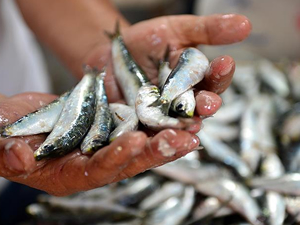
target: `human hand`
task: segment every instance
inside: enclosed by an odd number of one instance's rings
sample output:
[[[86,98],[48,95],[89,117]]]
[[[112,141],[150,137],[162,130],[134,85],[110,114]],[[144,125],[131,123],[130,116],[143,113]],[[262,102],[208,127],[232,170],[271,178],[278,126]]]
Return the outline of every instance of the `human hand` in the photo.
[[[45,140],[45,135],[38,135],[27,137],[0,139],[0,175],[14,181],[43,190],[51,194],[60,196],[94,188],[126,178],[131,177],[146,170],[181,157],[199,146],[199,140],[195,134],[200,128],[200,121],[189,131],[165,129],[149,139],[144,132],[136,132],[128,133],[120,137],[108,146],[103,148],[92,156],[83,155],[77,150],[61,158],[38,162],[34,161],[33,152]],[[158,59],[162,57],[168,43],[173,50],[170,55],[171,64],[173,68],[179,56],[185,47],[201,44],[227,44],[242,40],[248,35],[250,28],[248,20],[241,16],[218,16],[205,17],[181,16],[162,17],[139,23],[122,31],[125,42],[137,62],[145,71],[154,84],[156,80],[157,70],[150,58]],[[230,83],[234,70],[234,60],[228,56],[221,56],[212,61],[210,68],[204,79],[196,88],[205,89],[196,94],[197,105],[196,110],[197,115],[208,116],[214,114],[221,105],[221,99],[217,94],[225,90]],[[3,98],[0,102],[0,126],[16,120],[22,116],[40,107],[41,102],[49,103],[55,96],[34,93],[14,96],[10,98]],[[101,67],[108,62],[110,66],[109,56],[109,46],[98,45],[88,56],[85,62],[93,66]],[[112,69],[109,65],[110,73],[106,78],[106,88],[110,102],[122,100],[122,96],[112,75]],[[163,154],[161,143],[168,146],[172,154]],[[159,43],[153,45],[153,37],[160,38]],[[104,57],[99,60],[101,54]]]

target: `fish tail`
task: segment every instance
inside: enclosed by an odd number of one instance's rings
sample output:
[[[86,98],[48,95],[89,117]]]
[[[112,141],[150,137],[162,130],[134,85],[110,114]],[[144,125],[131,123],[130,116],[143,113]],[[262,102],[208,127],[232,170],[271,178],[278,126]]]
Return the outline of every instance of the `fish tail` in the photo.
[[[167,44],[164,56],[163,61],[168,62],[169,60],[169,58],[170,46],[171,45]]]
[[[110,40],[112,40],[117,37],[120,36],[120,25],[119,20],[116,21],[115,32],[113,33],[108,31],[104,31],[106,35],[107,35]]]
[[[106,75],[106,66],[103,66],[101,70],[100,70],[96,67],[93,68],[93,71],[96,76],[102,79],[104,79]]]
[[[149,107],[159,107],[164,114],[167,115],[168,115],[169,110],[170,106],[170,102],[164,101],[160,98],[158,99],[149,105]]]
[[[3,137],[9,137],[9,134],[7,134],[5,127],[0,127],[0,138]]]

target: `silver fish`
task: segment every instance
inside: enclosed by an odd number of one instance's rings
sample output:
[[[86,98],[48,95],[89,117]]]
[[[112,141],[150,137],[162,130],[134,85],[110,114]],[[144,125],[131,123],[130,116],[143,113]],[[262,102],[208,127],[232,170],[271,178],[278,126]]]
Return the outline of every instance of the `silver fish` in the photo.
[[[196,106],[196,101],[194,95],[194,91],[191,89],[180,95],[172,101],[171,106],[171,110],[181,117],[193,117],[195,108]],[[160,89],[162,89],[168,77],[171,72],[171,68],[169,66],[169,62],[165,61],[164,61],[160,63],[158,74],[158,85]]]
[[[226,165],[234,169],[239,175],[240,176],[244,178],[250,177],[253,174],[248,166],[234,150],[224,143],[218,140],[211,137],[201,130],[197,135],[198,135],[200,139],[206,153],[209,157]]]
[[[195,187],[197,191],[208,196],[212,196],[218,198],[222,202],[228,202],[228,206],[246,218],[248,222],[249,222],[253,225],[263,225],[259,220],[261,216],[261,211],[258,205],[254,199],[250,196],[249,192],[246,187],[242,185],[242,184],[232,180],[224,178],[218,179],[212,179],[205,182],[199,182]]]
[[[182,195],[184,190],[184,185],[178,182],[167,182],[163,184],[161,188],[152,194],[147,197],[140,203],[139,208],[143,209],[144,210],[149,210],[153,209],[157,207],[162,203],[168,199],[172,197],[178,197]]]
[[[298,173],[289,173],[281,176],[277,178],[272,178],[260,177],[254,178],[249,180],[249,185],[256,188],[260,188],[268,191],[272,191],[288,195],[300,195],[300,174]]]
[[[113,120],[115,125],[115,128],[111,133],[109,137],[109,141],[111,142],[123,134],[130,131],[134,131],[137,130],[138,126],[139,120],[136,114],[134,107],[118,103],[113,103],[109,104],[109,107],[113,116]]]
[[[268,60],[264,58],[265,59],[260,59],[258,62],[258,70],[262,80],[263,81],[269,86],[279,95],[283,97],[287,97],[290,93],[290,90],[288,82],[286,75],[277,68],[276,68],[274,64]]]
[[[40,160],[44,158],[60,156],[66,154],[75,148],[80,142],[88,130],[94,118],[95,108],[95,75],[92,70],[87,70],[84,77],[82,79],[76,86],[70,95],[66,102],[62,112],[59,118],[52,131],[41,146],[34,152],[34,156],[36,160]]]
[[[205,55],[202,52],[195,48],[187,48],[181,55],[178,62],[176,66],[168,77],[161,91],[161,96],[155,102],[150,105],[160,107],[163,113],[167,116],[172,101],[186,91],[190,89],[204,78],[204,75],[209,66],[209,62]]]
[[[193,205],[194,201],[195,189],[191,186],[189,186],[185,188],[184,193],[182,197],[174,197],[170,198],[158,207],[152,211],[150,215],[146,219],[145,224],[148,225],[154,225],[152,224],[161,225],[178,225],[182,224],[183,220],[187,217]]]
[[[106,94],[104,84],[104,78],[106,73],[104,69],[97,75],[96,80],[96,111],[94,120],[92,125],[89,131],[81,144],[81,150],[83,154],[88,154],[94,152],[102,147],[108,143],[108,139],[111,132],[113,128],[113,122],[112,115],[109,108]],[[95,73],[99,73],[97,70]]]
[[[150,128],[154,130],[159,130],[167,128],[175,128],[182,129],[187,127],[194,122],[192,119],[181,119],[175,118],[168,116],[162,112],[160,108],[158,107],[151,106],[151,103],[158,99],[160,95],[158,88],[154,85],[145,85],[139,89],[136,99],[136,112],[139,119],[141,123]]]
[[[0,128],[0,136],[6,137],[19,136],[32,135],[42,133],[46,133],[51,132],[60,115],[65,103],[69,96],[71,92],[67,92],[62,95],[47,105],[33,112],[28,114],[17,120],[17,121],[2,128]]]
[[[197,205],[193,213],[193,220],[200,220],[208,216],[212,216],[212,214],[214,218],[219,217],[221,217],[234,214],[235,213],[232,209],[225,205],[216,198],[214,197],[209,197],[204,200],[205,201],[199,202],[201,203]]]
[[[128,105],[133,106],[135,103],[135,99],[138,91],[141,86],[150,83],[144,72],[140,67],[134,60],[127,48],[120,33],[119,26],[117,22],[115,34],[109,34],[112,41],[112,55],[114,72],[123,94]]]

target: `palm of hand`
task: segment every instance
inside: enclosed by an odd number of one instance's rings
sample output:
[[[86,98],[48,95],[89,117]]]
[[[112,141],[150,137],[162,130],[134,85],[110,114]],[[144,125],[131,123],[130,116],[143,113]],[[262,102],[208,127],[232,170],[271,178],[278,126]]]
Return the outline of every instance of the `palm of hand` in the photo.
[[[44,141],[45,135],[38,135],[22,138],[0,139],[0,175],[14,181],[22,183],[45,191],[55,195],[67,195],[79,191],[91,189],[135,175],[148,169],[176,159],[186,154],[199,145],[199,140],[193,133],[185,131],[168,129],[160,132],[150,139],[142,132],[134,132],[125,134],[106,147],[91,156],[82,155],[78,149],[60,159],[52,159],[42,162],[36,162],[33,157],[33,151]],[[200,43],[205,44],[223,44],[241,40],[246,37],[250,29],[249,25],[239,33],[240,37],[228,38],[230,32],[238,27],[247,20],[243,17],[225,19],[231,29],[216,33],[213,27],[224,20],[221,16],[213,17],[176,16],[158,18],[140,23],[126,29],[122,32],[126,43],[133,56],[149,77],[152,82],[156,82],[157,68],[149,58],[160,59],[164,55],[167,44],[174,50],[170,55],[171,66],[174,66],[184,47],[189,46],[194,46]],[[0,100],[0,118],[6,118],[2,122],[7,123],[12,122],[24,115],[40,107],[41,102],[47,103],[54,99],[53,95],[27,93]],[[230,83],[234,68],[234,62],[229,56],[217,58],[213,61],[209,72],[200,86],[218,93],[223,92]],[[106,78],[106,88],[110,102],[121,101],[122,97],[112,73],[112,69],[108,45],[99,45],[87,56],[86,61],[89,65],[101,67],[107,63],[109,75]],[[215,113],[221,103],[220,97],[211,92],[203,91],[196,95],[197,105],[196,111],[200,115],[209,115]],[[166,157],[162,154],[159,145],[162,139],[174,150],[174,155]],[[209,111],[205,110],[205,103],[209,102],[216,106]],[[215,75],[223,72],[223,76],[216,81]],[[195,30],[195,24],[190,24],[194,21],[200,27]],[[194,33],[189,32],[192,26]],[[105,56],[99,61],[100,55]],[[199,129],[199,125],[194,130]]]

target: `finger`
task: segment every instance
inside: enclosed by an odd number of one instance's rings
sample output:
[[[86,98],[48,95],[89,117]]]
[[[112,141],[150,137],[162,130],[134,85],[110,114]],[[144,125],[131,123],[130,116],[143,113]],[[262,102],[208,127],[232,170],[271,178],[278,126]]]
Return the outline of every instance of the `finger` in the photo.
[[[29,146],[24,142],[20,140],[12,138],[10,139],[0,139],[0,175],[4,177],[9,178],[22,175],[22,174],[26,175],[28,173],[33,169],[35,165],[35,161],[33,156],[33,152]]]
[[[86,167],[86,172],[89,174],[87,179],[89,188],[93,188],[98,187],[104,184],[111,183],[120,172],[129,164],[132,159],[138,155],[144,150],[147,138],[147,136],[142,132],[131,132],[125,134],[118,138],[107,147],[97,152],[89,161]]]
[[[219,108],[220,108],[222,104],[222,100],[221,97],[216,94],[212,92],[206,91],[200,91],[200,92],[196,94],[196,111],[198,115],[206,117],[209,116],[211,116],[216,113]]]
[[[215,15],[203,16],[195,16],[191,15],[173,16],[168,17],[169,26],[174,29],[173,30],[179,40],[181,45],[186,46],[196,45],[200,44],[217,45],[221,45],[234,43],[239,42],[243,40],[248,37],[252,28],[251,24],[248,18],[242,15],[234,14],[213,14]]]
[[[136,156],[121,173],[116,177],[114,181],[117,181],[129,177],[133,176],[144,171],[152,168],[166,163],[174,160],[181,157],[190,152],[199,146],[199,140],[197,136],[181,130],[166,129],[157,134],[156,136],[149,140],[146,149],[141,154]]]
[[[235,69],[235,63],[232,57],[228,56],[221,56],[216,58],[211,62],[210,67],[204,78],[196,87],[198,89],[203,89],[207,90],[220,94],[226,90],[231,83]]]
[[[35,93],[22,93],[24,94],[20,94],[7,98],[0,102],[0,126],[2,126],[15,121],[25,115],[38,109],[54,100],[57,96],[47,94]]]

